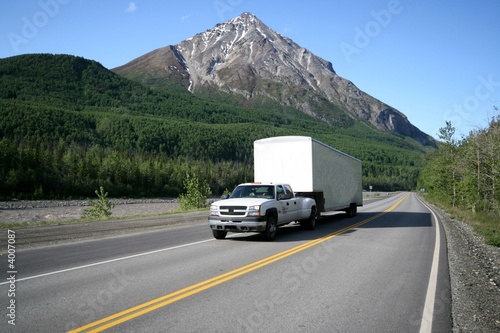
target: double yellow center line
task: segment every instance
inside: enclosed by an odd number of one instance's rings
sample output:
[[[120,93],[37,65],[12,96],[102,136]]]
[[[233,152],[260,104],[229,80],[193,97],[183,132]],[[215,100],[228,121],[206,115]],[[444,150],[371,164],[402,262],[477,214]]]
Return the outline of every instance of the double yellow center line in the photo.
[[[87,332],[88,333],[96,333],[123,323],[130,320],[188,297],[258,269],[319,244],[376,219],[392,211],[407,198],[409,194],[407,194],[402,198],[386,210],[376,215],[337,231],[314,240],[305,243],[287,250],[252,263],[234,270],[166,295],[128,309],[68,332],[69,333]]]

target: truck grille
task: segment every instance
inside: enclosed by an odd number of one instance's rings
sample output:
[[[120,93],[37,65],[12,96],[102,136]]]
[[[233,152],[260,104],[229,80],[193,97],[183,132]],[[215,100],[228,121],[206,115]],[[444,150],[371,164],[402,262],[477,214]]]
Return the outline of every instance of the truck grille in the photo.
[[[221,206],[220,209],[220,214],[221,216],[225,215],[238,216],[242,216],[246,214],[247,207],[245,206]]]

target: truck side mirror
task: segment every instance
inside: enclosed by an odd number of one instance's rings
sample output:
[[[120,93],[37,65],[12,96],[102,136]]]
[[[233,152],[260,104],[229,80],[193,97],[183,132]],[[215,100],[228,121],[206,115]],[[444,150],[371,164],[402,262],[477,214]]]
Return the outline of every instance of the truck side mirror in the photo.
[[[291,195],[290,194],[280,193],[278,196],[278,200],[286,200],[291,198]]]
[[[228,194],[223,194],[222,196],[221,194],[221,199],[227,199],[231,196]]]

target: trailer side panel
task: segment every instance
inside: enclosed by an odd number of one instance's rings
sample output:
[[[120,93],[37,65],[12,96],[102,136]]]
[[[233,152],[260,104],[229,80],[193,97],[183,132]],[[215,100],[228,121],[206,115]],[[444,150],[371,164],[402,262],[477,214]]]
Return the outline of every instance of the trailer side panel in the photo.
[[[289,183],[295,191],[305,196],[315,198],[321,211],[344,210],[354,203],[357,207],[362,205],[361,161],[310,137],[298,136],[284,136],[262,139],[254,142],[254,180],[258,182],[280,182]]]

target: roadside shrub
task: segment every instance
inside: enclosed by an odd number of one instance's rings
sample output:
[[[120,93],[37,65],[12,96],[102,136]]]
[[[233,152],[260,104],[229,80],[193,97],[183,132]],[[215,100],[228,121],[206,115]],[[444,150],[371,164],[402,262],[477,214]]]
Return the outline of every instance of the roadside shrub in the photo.
[[[112,215],[111,209],[114,208],[114,204],[109,201],[107,191],[106,193],[101,185],[99,190],[94,190],[99,200],[88,201],[91,208],[84,210],[82,214],[82,218],[87,218],[91,219],[100,218],[106,218]]]
[[[188,171],[185,178],[183,182],[185,193],[181,194],[178,199],[179,201],[180,207],[182,210],[186,210],[198,208],[203,208],[207,206],[206,201],[210,193],[210,188],[207,182],[201,182],[196,174],[192,174]]]

